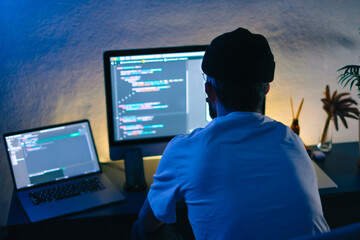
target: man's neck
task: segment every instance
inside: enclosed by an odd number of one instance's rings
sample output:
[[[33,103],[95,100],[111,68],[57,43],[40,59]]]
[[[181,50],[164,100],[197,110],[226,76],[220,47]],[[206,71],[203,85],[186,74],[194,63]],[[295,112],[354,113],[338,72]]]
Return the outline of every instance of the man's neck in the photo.
[[[217,112],[217,116],[225,116],[229,114],[229,113],[236,112],[242,112],[237,110],[231,109],[229,109],[223,106],[223,104],[219,101],[218,100],[216,107]],[[256,111],[250,111],[253,112],[258,113],[262,113],[262,111],[260,110]]]
[[[221,117],[219,116],[225,116],[230,113],[236,111],[232,109],[229,109],[223,106],[223,104],[219,101],[218,100],[216,106],[217,116]]]

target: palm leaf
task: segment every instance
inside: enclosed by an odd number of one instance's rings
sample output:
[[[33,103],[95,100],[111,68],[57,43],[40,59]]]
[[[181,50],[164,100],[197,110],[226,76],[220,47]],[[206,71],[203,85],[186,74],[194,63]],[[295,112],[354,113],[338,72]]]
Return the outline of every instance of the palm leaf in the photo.
[[[351,81],[350,88],[350,92],[353,86],[356,82],[357,81]],[[357,83],[357,84],[359,88],[359,82],[360,84],[359,80]]]
[[[338,131],[338,125],[337,114],[335,113],[333,113],[333,119],[336,131]]]
[[[327,99],[324,98],[320,100],[322,101],[325,105],[332,103]]]
[[[334,97],[333,100],[334,102],[338,102],[340,99],[341,98],[344,96],[349,95],[351,94],[347,92],[345,92],[337,95],[336,95],[335,99]],[[336,92],[335,90],[334,95]]]
[[[345,98],[347,99],[343,99],[339,101],[339,103],[340,105],[345,104],[349,104],[349,105],[353,104],[357,105],[357,102],[351,98]]]
[[[358,65],[347,65],[337,70],[338,72],[341,71],[345,71],[337,77],[339,78],[338,83],[339,83],[343,85],[343,87],[350,83],[350,91],[355,83],[356,83],[359,89],[359,94],[358,94],[360,97],[360,76],[359,74],[360,70],[360,66]]]
[[[359,115],[359,110],[356,108],[352,108],[348,107],[343,109],[344,111],[353,113],[357,115]]]
[[[356,73],[359,74],[359,72],[360,66],[358,65],[347,65],[337,70],[338,71],[346,70],[344,72]]]
[[[336,90],[331,94],[329,86],[327,85],[324,93],[325,97],[320,100],[323,102],[323,108],[330,117],[332,117],[337,132],[339,128],[338,116],[345,127],[345,128],[349,128],[346,120],[347,117],[355,119],[359,119],[359,112],[358,108],[352,106],[358,103],[350,97],[348,92],[338,94]],[[360,81],[357,82],[360,84]],[[360,90],[359,93],[360,96]]]
[[[357,82],[358,78],[358,77],[352,74],[348,73],[344,73],[339,76],[339,81],[337,82],[343,85],[343,87],[346,87],[347,84],[349,84],[349,82],[353,83]]]
[[[330,90],[328,85],[326,85],[326,90],[324,94],[326,99],[327,99],[331,100],[330,95]]]
[[[335,91],[332,96],[331,101],[331,102],[335,102],[333,101],[335,100],[337,95],[337,91]]]
[[[342,116],[347,117],[358,120],[359,119],[358,116],[351,115],[349,113],[345,114]]]
[[[339,115],[339,117],[343,123],[346,129],[347,127],[348,129],[348,126],[346,121],[344,117],[345,116]]]
[[[327,114],[331,114],[330,111],[330,109],[325,106],[323,106],[323,108]]]

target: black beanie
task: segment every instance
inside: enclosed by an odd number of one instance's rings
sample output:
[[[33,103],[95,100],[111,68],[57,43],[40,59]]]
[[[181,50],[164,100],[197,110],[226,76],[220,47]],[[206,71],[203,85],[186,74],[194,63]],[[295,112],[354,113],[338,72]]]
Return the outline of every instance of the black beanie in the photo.
[[[205,74],[218,80],[229,83],[233,81],[241,81],[245,84],[250,81],[263,82],[273,82],[275,65],[274,59],[269,45],[264,36],[258,34],[254,34],[243,28],[239,28],[234,31],[226,33],[215,38],[208,47],[205,53],[202,64],[202,69]]]

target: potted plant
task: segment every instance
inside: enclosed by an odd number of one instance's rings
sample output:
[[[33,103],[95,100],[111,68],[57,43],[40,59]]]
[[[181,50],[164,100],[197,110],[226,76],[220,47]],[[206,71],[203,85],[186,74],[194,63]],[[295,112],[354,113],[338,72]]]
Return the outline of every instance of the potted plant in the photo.
[[[323,108],[327,115],[322,132],[320,138],[319,145],[318,143],[318,148],[323,151],[329,151],[331,148],[331,143],[329,146],[327,143],[327,139],[329,135],[331,130],[330,124],[332,119],[335,126],[336,132],[339,129],[338,124],[338,117],[347,129],[348,125],[346,119],[347,118],[359,119],[359,111],[356,107],[352,107],[353,105],[357,105],[357,102],[350,97],[344,98],[351,94],[346,92],[338,94],[336,90],[333,94],[330,93],[330,89],[328,85],[327,85],[324,93],[325,97],[320,100],[323,102]]]
[[[358,65],[346,65],[338,70],[339,73],[339,71],[343,71],[338,77],[338,83],[339,83],[345,87],[348,85],[350,86],[350,91],[354,85],[357,86],[358,92],[358,96],[360,99],[360,76],[359,72],[360,70],[360,66]]]
[[[349,86],[350,90],[355,86],[357,87],[358,95],[359,99],[360,97],[360,66],[358,65],[347,65],[337,70],[342,73],[338,76],[338,83],[342,85],[343,85],[343,87]],[[360,156],[359,156],[357,164],[359,168],[360,166]],[[360,138],[360,119],[359,121],[359,140]],[[360,149],[360,140],[359,142],[359,151]],[[359,115],[358,118],[360,118]]]

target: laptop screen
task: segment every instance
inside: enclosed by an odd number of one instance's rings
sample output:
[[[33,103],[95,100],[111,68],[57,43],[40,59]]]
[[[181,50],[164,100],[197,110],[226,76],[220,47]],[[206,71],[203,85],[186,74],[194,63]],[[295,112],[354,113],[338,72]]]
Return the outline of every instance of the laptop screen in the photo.
[[[5,134],[5,142],[13,174],[17,189],[21,189],[30,187],[41,184],[101,171],[91,132],[89,122],[85,121],[60,125],[10,134]]]

